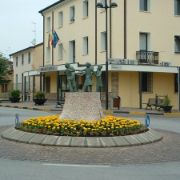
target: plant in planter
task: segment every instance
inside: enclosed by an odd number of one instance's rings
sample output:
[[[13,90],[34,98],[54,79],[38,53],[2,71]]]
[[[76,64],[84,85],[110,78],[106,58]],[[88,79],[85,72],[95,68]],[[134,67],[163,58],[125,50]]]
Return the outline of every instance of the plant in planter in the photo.
[[[36,106],[37,105],[44,105],[44,104],[47,100],[45,97],[45,93],[40,91],[36,93],[33,99],[33,100]]]
[[[168,96],[166,96],[164,100],[162,108],[163,108],[164,112],[171,112],[172,110],[172,106],[170,100]]]
[[[11,102],[15,103],[20,101],[20,91],[18,90],[13,90],[12,92],[11,90],[10,97],[11,98],[9,98]]]

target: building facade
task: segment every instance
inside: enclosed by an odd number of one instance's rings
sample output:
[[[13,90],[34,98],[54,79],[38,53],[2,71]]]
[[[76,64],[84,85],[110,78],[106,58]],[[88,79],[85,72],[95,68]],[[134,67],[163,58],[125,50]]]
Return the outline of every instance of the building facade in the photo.
[[[2,82],[0,82],[0,101],[3,100],[9,100],[10,91],[13,89],[13,65],[12,61],[6,60],[7,66],[7,71],[5,77],[4,76]]]
[[[10,54],[10,56],[13,60],[14,76],[13,84],[13,88],[16,89],[20,90],[22,97],[22,101],[25,101],[32,100],[34,93],[40,90],[40,78],[39,67],[42,66],[43,62],[43,44],[41,43],[34,46],[31,46],[27,48]]]
[[[168,95],[171,100],[174,109],[180,109],[180,91],[179,84],[180,48],[180,0],[165,0],[161,1],[151,0],[116,0],[118,7],[114,8],[108,8],[108,28],[107,33],[105,24],[106,20],[106,11],[96,7],[98,0],[61,0],[45,8],[40,11],[43,17],[44,26],[43,65],[40,69],[41,76],[43,77],[42,89],[47,93],[52,95],[58,100],[64,98],[64,92],[68,91],[66,80],[64,73],[64,63],[71,63],[77,70],[83,68],[84,63],[89,62],[93,65],[95,70],[98,64],[103,64],[103,80],[105,75],[105,69],[106,51],[108,52],[109,72],[108,80],[109,84],[109,92],[113,97],[120,96],[122,107],[143,107],[143,103],[148,101],[148,99],[156,96],[163,96]],[[77,76],[77,83],[80,91],[83,83],[83,77]],[[56,45],[52,44],[54,32],[58,34],[59,40]],[[108,37],[108,47],[106,43],[106,37]],[[114,1],[107,0],[108,4]]]

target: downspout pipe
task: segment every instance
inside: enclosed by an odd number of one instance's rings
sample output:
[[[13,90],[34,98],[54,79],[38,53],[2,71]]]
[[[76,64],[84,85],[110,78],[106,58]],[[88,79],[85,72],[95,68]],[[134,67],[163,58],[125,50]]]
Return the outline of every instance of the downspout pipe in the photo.
[[[179,106],[178,109],[180,112],[180,67],[178,67],[178,102]]]

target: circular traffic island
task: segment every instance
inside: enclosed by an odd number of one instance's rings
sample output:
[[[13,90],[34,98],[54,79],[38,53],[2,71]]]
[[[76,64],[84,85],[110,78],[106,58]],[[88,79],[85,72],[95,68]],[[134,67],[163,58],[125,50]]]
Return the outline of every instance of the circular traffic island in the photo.
[[[148,131],[148,129],[142,124],[137,120],[131,120],[126,118],[120,117],[111,116],[107,116],[99,120],[93,120],[89,121],[85,120],[81,120],[61,119],[58,115],[55,115],[51,116],[47,116],[29,119],[22,122],[22,123],[18,129],[24,131],[28,132],[45,134],[52,135],[63,136],[84,137],[104,137],[123,136],[135,134],[137,134]]]
[[[124,117],[106,116],[98,120],[89,120],[89,121],[81,119],[82,120],[61,119],[59,115],[54,115],[50,116],[43,116],[24,120],[18,128],[11,128],[2,133],[2,137],[7,139],[16,141],[20,142],[36,144],[45,145],[63,146],[80,147],[117,147],[126,146],[139,145],[146,144],[158,141],[162,139],[161,135],[153,130],[147,128],[137,120],[125,118]]]

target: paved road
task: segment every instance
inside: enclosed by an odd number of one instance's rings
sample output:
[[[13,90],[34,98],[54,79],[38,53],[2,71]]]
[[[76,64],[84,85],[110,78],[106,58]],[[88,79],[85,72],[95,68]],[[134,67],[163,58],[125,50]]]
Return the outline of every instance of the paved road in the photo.
[[[27,118],[34,117],[43,115],[47,115],[50,113],[38,111],[25,110],[19,109],[10,108],[6,108],[0,107],[0,126],[7,125],[14,125],[15,121],[15,114],[19,114],[20,120],[29,119]]]
[[[106,166],[98,165],[100,166],[94,165],[82,165],[54,164],[31,162],[24,162],[5,160],[1,159],[0,164],[0,179],[3,180],[51,180],[49,179],[56,180],[82,180],[80,179],[87,180],[128,180],[166,180],[179,180],[180,176],[180,170],[179,172],[180,162],[172,162],[161,164],[137,165],[126,165],[110,166],[104,165]]]
[[[148,145],[125,148],[112,148],[102,149],[80,148],[67,148],[47,147],[32,145],[26,145],[19,143],[7,141],[3,139],[0,139],[0,180],[27,180],[31,179],[36,180],[47,180],[51,179],[56,180],[77,180],[85,179],[112,180],[116,179],[129,180],[145,180],[162,180],[160,179],[167,180],[179,180],[180,178],[180,126],[180,122],[179,118],[163,118],[159,116],[151,116],[151,126],[161,130],[159,131],[164,135],[164,139],[160,142]],[[30,116],[33,117],[39,115],[47,115],[48,113],[35,111],[0,108],[0,126],[9,125],[14,124],[14,114],[18,112],[21,119],[25,119]],[[6,128],[4,127],[0,127],[0,132]],[[143,121],[142,117],[138,118]],[[89,165],[91,164],[97,164],[95,165]],[[163,130],[168,130],[168,132]]]
[[[174,132],[180,133],[180,118],[178,117],[174,118],[176,117],[172,118],[174,117],[169,118],[161,116],[153,115],[155,116],[151,115],[150,117],[151,121],[151,128],[153,128],[165,130],[169,131]],[[144,118],[140,117],[136,117],[136,119],[138,119],[142,121],[143,123],[145,118],[143,117]]]

